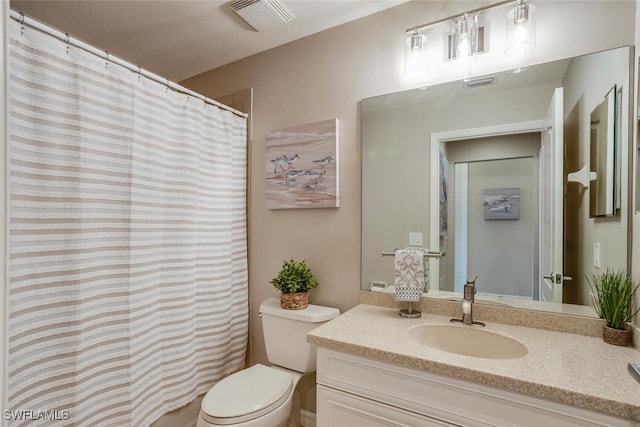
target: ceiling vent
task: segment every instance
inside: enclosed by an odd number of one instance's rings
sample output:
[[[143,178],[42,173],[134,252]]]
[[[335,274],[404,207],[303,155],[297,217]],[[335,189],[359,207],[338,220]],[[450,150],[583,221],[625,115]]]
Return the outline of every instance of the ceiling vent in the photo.
[[[489,85],[493,84],[497,82],[497,77],[485,77],[483,78],[479,78],[469,79],[464,81],[467,87],[471,88],[480,86]]]
[[[234,0],[226,5],[254,29],[259,32],[269,29],[277,25],[289,22],[296,17],[283,3],[278,0]]]

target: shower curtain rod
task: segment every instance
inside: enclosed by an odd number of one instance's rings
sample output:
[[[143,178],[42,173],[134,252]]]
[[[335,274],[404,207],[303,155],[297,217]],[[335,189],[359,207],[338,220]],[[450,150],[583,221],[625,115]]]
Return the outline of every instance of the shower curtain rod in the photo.
[[[223,104],[191,90],[185,87],[160,76],[150,72],[121,58],[112,55],[108,52],[95,47],[81,40],[26,15],[11,8],[10,13],[10,17],[22,25],[27,25],[39,31],[52,36],[70,45],[81,49],[112,63],[116,64],[156,82],[164,85],[168,88],[180,93],[199,99],[209,104],[231,112],[240,117],[247,118],[248,114],[237,110]]]

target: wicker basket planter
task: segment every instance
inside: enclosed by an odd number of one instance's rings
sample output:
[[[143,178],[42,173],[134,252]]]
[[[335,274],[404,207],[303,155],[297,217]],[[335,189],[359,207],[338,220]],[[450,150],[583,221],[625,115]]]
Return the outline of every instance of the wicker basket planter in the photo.
[[[318,286],[318,284],[313,273],[307,265],[305,261],[296,261],[291,259],[283,262],[282,268],[274,278],[270,282],[275,288],[281,292],[281,308],[291,310],[300,310],[309,307],[309,290]]]
[[[307,308],[309,305],[309,291],[293,293],[281,293],[281,306],[283,309],[294,310],[299,310]]]
[[[605,320],[603,327],[603,340],[607,343],[620,346],[629,346],[631,335],[629,324],[639,312],[640,308],[635,303],[640,284],[633,281],[629,273],[622,269],[615,270],[608,267],[604,273],[587,275],[587,281],[591,289],[591,295],[596,313],[600,318]]]
[[[630,342],[631,331],[628,329],[621,330],[612,328],[605,325],[603,327],[603,340],[607,343],[614,345],[621,346],[628,346]]]

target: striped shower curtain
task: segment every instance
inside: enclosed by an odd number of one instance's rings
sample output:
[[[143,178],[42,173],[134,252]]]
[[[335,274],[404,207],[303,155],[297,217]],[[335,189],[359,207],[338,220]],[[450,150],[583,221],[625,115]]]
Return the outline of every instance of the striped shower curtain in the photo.
[[[10,31],[10,250],[8,382],[9,425],[110,426],[146,426],[169,411],[189,403],[223,377],[243,367],[247,342],[248,312],[246,226],[246,117],[173,91],[163,85],[12,20]]]

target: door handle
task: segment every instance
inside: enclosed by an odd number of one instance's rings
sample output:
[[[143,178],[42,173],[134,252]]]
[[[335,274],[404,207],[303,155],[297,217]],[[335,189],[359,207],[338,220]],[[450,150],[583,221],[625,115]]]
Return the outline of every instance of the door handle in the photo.
[[[563,282],[564,281],[572,281],[573,279],[572,277],[568,276],[563,276],[562,274],[556,273],[557,274],[552,273],[549,275],[543,275],[543,278],[551,281],[551,282],[555,284],[559,284]]]

